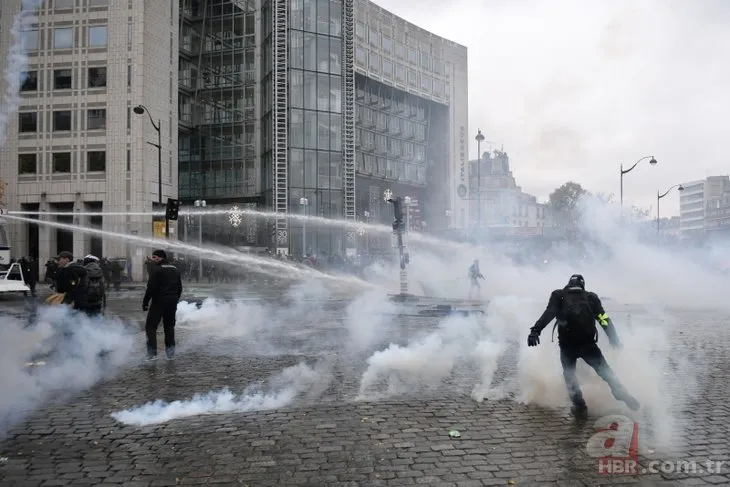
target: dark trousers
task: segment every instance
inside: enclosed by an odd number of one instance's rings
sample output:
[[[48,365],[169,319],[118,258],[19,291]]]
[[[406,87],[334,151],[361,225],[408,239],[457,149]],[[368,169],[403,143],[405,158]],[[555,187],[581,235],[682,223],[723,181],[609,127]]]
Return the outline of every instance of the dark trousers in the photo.
[[[168,353],[174,351],[175,343],[175,333],[174,329],[176,319],[177,301],[164,302],[156,304],[153,302],[148,311],[145,330],[147,338],[147,349],[148,355],[157,355],[157,330],[161,320],[163,323],[165,348]]]
[[[592,367],[601,378],[606,381],[615,397],[619,400],[623,395],[623,387],[618,379],[607,363],[599,347],[595,343],[577,346],[569,346],[561,344],[560,349],[560,357],[563,370],[563,374],[570,398],[574,405],[585,405],[581,389],[576,376],[576,367],[577,359],[582,358],[588,365]]]

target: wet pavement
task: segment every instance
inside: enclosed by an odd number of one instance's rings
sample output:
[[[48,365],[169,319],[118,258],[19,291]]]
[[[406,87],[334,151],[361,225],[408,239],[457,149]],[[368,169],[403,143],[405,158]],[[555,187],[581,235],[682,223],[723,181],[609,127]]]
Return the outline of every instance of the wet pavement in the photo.
[[[254,317],[252,308],[246,308],[251,329],[234,333],[204,333],[181,323],[179,330],[180,351],[175,359],[145,363],[136,355],[121,371],[85,391],[61,396],[33,413],[0,441],[0,486],[122,485],[133,486],[203,485],[261,486],[322,485],[384,486],[401,485],[470,486],[503,485],[730,485],[730,410],[727,403],[730,367],[726,353],[727,325],[715,312],[664,311],[673,355],[690,359],[704,371],[691,400],[671,411],[678,422],[676,444],[640,452],[638,474],[599,473],[597,459],[589,456],[586,446],[596,431],[596,415],[583,422],[573,419],[566,408],[545,408],[517,403],[513,398],[476,402],[469,396],[479,372],[462,366],[436,387],[425,387],[395,396],[364,400],[358,397],[360,382],[371,353],[437,327],[438,319],[401,318],[397,326],[376,337],[367,350],[347,354],[348,338],[342,322],[347,303],[333,298],[325,305],[312,301],[307,309]],[[322,373],[282,408],[190,417],[148,426],[125,426],[110,414],[158,399],[167,401],[184,400],[196,394],[228,388],[237,393],[302,362]],[[142,322],[141,289],[110,297],[110,309],[132,323]],[[252,292],[233,286],[224,289],[192,288],[190,294],[258,299]],[[684,379],[670,364],[665,372],[667,402],[683,391]],[[494,381],[508,381],[516,368],[516,344],[500,362]],[[631,322],[647,310],[613,306],[614,321]],[[635,418],[643,429],[641,417],[617,406],[615,413]],[[699,463],[694,467],[676,462],[727,462],[727,466]],[[134,342],[141,352],[144,337],[138,332]],[[20,310],[21,305],[5,302],[5,308]],[[542,344],[550,346],[547,329]],[[236,308],[225,316],[236,316]]]

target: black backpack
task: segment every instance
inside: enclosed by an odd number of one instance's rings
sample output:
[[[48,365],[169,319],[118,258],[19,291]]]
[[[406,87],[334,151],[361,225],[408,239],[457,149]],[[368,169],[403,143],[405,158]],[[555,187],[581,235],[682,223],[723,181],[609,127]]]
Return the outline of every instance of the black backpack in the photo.
[[[104,289],[103,271],[98,264],[93,262],[84,266],[86,270],[85,287],[86,303],[89,306],[103,305]]]
[[[567,340],[574,341],[597,341],[597,332],[595,324],[595,314],[589,297],[589,293],[582,289],[567,289],[564,293],[560,318],[562,326],[559,326],[559,336],[562,334]]]

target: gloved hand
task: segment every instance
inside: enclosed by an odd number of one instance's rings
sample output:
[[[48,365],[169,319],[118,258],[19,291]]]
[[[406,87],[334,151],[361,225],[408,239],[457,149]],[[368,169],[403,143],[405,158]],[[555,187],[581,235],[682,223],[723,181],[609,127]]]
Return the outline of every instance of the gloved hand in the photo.
[[[531,330],[531,332],[528,337],[528,347],[538,346],[540,342],[539,338],[539,334],[536,330]]]
[[[148,305],[143,304],[142,309],[142,310],[146,312],[146,310],[147,312],[149,308]]]

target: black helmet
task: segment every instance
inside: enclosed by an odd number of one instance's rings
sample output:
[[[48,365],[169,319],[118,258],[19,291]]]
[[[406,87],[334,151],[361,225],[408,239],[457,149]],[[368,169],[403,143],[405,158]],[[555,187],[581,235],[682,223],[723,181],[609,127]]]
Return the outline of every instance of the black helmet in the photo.
[[[582,275],[578,274],[575,274],[570,277],[567,287],[580,287],[581,289],[585,289],[585,281]]]

